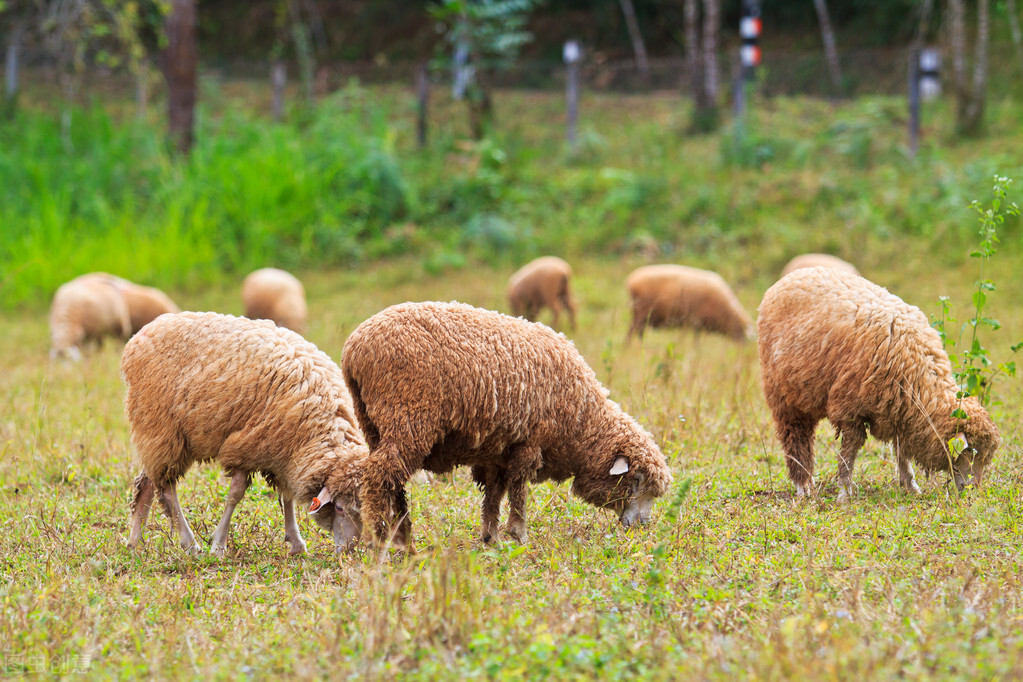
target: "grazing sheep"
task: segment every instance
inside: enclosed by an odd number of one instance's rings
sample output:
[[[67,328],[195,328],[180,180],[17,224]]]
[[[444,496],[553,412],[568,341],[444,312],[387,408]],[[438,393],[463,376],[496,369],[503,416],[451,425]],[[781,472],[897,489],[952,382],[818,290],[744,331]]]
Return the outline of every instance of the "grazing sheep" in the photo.
[[[511,276],[508,283],[507,293],[511,309],[513,315],[522,316],[534,322],[543,306],[549,308],[553,314],[552,326],[557,326],[561,309],[566,309],[569,316],[569,327],[575,330],[575,306],[569,293],[569,281],[572,275],[571,266],[559,257],[546,256],[534,260],[524,266]]]
[[[753,338],[753,323],[728,285],[717,273],[680,265],[665,264],[640,267],[627,276],[626,285],[632,300],[633,320],[626,339],[635,334],[642,338],[645,327],[665,327],[686,326],[705,331],[723,334],[740,341]]]
[[[572,491],[593,505],[615,509],[625,527],[648,520],[654,498],[665,493],[672,478],[664,458],[650,434],[616,404],[570,341],[546,326],[459,303],[422,302],[392,306],[364,321],[350,336],[343,349],[342,367],[370,452],[361,490],[363,518],[381,542],[386,539],[388,524],[384,514],[389,504],[398,511],[397,545],[409,544],[411,530],[404,485],[419,468],[441,474],[458,465],[471,465],[473,478],[484,492],[481,539],[496,539],[501,501],[507,491],[510,506],[508,532],[523,542],[527,537],[525,511],[528,482],[550,480],[562,481],[574,476]]]
[[[243,280],[242,295],[245,311],[245,316],[251,319],[270,319],[278,325],[300,333],[304,333],[307,315],[307,308],[304,289],[300,281],[290,273],[276,268],[262,268],[251,273]]]
[[[123,340],[131,336],[130,313],[125,301],[112,281],[98,275],[102,273],[89,273],[70,281],[59,287],[53,298],[49,318],[51,341],[50,357],[54,359],[66,356],[74,360],[81,359],[81,345],[92,342],[100,346],[104,337],[110,336]]]
[[[798,269],[812,267],[830,267],[842,270],[859,276],[859,272],[855,266],[837,257],[828,254],[814,253],[809,253],[796,256],[784,267],[782,274],[783,277]]]
[[[842,439],[839,468],[840,502],[851,494],[853,462],[869,431],[875,438],[894,443],[901,485],[909,492],[918,492],[910,463],[911,459],[926,470],[951,469],[960,490],[972,479],[977,484],[1000,442],[999,432],[975,397],[959,401],[950,363],[938,334],[920,310],[861,277],[829,267],[802,268],[781,279],[767,291],[759,308],[758,333],[763,386],[786,457],[789,473],[800,497],[813,491],[815,426],[826,416]],[[948,443],[954,439],[967,448],[957,458],[949,452]],[[956,419],[952,413],[961,407],[969,419]]]
[[[177,500],[176,482],[194,462],[218,461],[231,479],[225,512],[214,533],[211,551],[219,555],[225,551],[231,517],[255,473],[260,473],[280,493],[285,521],[285,538],[293,555],[306,551],[295,520],[294,502],[304,505],[315,499],[317,524],[332,531],[339,552],[362,533],[357,498],[360,465],[368,450],[354,420],[351,401],[338,365],[298,334],[270,323],[214,313],[183,313],[162,315],[133,338],[125,347],[121,367],[127,390],[125,404],[133,441],[142,469],[134,485],[129,546],[137,546],[154,497],[158,496],[185,550],[199,549]]]

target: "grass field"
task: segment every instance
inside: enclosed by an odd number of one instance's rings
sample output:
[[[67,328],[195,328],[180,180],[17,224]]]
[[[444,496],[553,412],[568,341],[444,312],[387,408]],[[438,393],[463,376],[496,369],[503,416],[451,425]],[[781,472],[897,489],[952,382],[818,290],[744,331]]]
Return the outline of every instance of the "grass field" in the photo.
[[[486,547],[476,540],[480,498],[465,469],[409,489],[418,555],[382,566],[365,549],[336,559],[330,539],[304,518],[299,521],[310,548],[303,558],[288,558],[275,494],[258,481],[238,508],[227,557],[186,556],[171,539],[167,519],[154,512],[142,551],[126,549],[128,489],[134,474],[118,373],[119,349],[111,343],[79,365],[48,364],[45,305],[0,317],[0,416],[0,560],[5,578],[0,609],[0,673],[84,674],[91,677],[369,677],[529,679],[612,678],[1010,678],[1023,675],[1023,592],[1020,410],[1023,400],[1018,382],[1000,383],[993,415],[1005,439],[982,488],[958,495],[942,474],[921,480],[923,494],[913,499],[900,492],[890,448],[870,439],[857,463],[855,498],[848,506],[836,505],[837,445],[825,424],[818,435],[819,500],[796,501],[761,393],[755,345],[677,331],[650,332],[642,345],[623,346],[628,314],[622,280],[639,258],[575,259],[576,289],[583,308],[575,342],[616,398],[655,434],[676,476],[676,489],[657,504],[651,526],[624,531],[613,517],[570,496],[568,485],[540,484],[530,489],[530,543]],[[301,272],[312,306],[309,338],[336,359],[352,327],[387,304],[406,300],[453,299],[504,310],[503,285],[512,268],[473,267],[431,276],[414,258],[356,269]],[[872,255],[866,274],[929,312],[938,312],[937,297],[947,293],[963,312],[978,264],[935,267],[905,239],[892,244],[903,257]],[[1005,328],[984,338],[997,361],[1006,360],[1008,343],[1023,337],[1023,283],[1016,276],[1018,256],[1000,253],[988,275],[1002,286],[989,305]],[[187,517],[205,547],[221,512],[227,485],[215,467],[192,470],[178,489]],[[778,272],[747,251],[722,268],[751,312]],[[204,292],[172,291],[182,307],[240,313],[238,284],[227,278]]]

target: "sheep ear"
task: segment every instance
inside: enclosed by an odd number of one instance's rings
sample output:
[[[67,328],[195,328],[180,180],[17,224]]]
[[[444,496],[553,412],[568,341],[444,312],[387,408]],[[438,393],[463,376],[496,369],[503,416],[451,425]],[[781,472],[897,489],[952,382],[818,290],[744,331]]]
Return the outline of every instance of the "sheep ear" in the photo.
[[[969,444],[964,434],[960,431],[954,438],[949,441],[949,447],[951,452],[957,455],[965,450],[969,449]]]
[[[629,465],[627,459],[622,456],[618,456],[615,460],[613,465],[610,471],[610,475],[620,475],[629,472]]]
[[[319,511],[333,499],[326,486],[324,486],[320,492],[313,499],[309,509],[309,514],[313,514]]]

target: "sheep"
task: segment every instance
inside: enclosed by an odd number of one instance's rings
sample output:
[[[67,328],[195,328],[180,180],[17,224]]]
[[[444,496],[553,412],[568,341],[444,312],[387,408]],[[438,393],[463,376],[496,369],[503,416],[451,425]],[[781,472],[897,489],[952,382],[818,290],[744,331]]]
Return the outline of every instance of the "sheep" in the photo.
[[[535,321],[542,307],[548,307],[553,313],[552,326],[557,326],[561,309],[567,309],[570,329],[574,330],[576,309],[569,292],[569,281],[572,275],[571,266],[559,257],[545,256],[534,260],[520,268],[508,281],[507,294],[513,316],[522,316],[531,321]]]
[[[295,520],[294,503],[314,505],[318,525],[332,532],[337,552],[357,540],[362,531],[358,505],[358,485],[362,462],[368,452],[363,438],[355,425],[351,401],[339,367],[323,352],[294,332],[267,322],[219,314],[187,312],[163,315],[140,331],[125,347],[120,368],[127,387],[125,407],[141,471],[134,483],[128,546],[137,547],[154,497],[159,498],[184,549],[193,552],[199,549],[176,497],[176,482],[194,462],[217,461],[231,478],[226,509],[213,535],[211,552],[220,556],[225,552],[231,516],[256,472],[280,493],[285,522],[285,539],[292,555],[303,553],[306,547]]]
[[[860,274],[856,267],[849,263],[837,257],[828,254],[816,253],[809,253],[796,256],[785,265],[782,274],[783,277],[797,269],[816,266],[837,268],[856,275]]]
[[[626,280],[626,286],[632,300],[632,322],[627,335],[627,341],[635,334],[642,338],[645,327],[663,327],[686,326],[705,331],[723,334],[739,341],[752,340],[754,328],[752,321],[729,286],[717,273],[680,265],[662,264],[641,267],[633,271]]]
[[[245,316],[254,319],[269,319],[282,326],[302,334],[306,327],[307,309],[303,285],[297,278],[286,271],[274,268],[262,268],[251,273],[243,280],[242,295],[245,311]]]
[[[459,303],[422,302],[395,305],[367,319],[354,330],[342,350],[342,368],[370,453],[360,489],[363,519],[380,544],[388,540],[387,506],[398,510],[398,525],[393,539],[397,546],[408,546],[412,537],[404,484],[419,468],[441,474],[458,465],[471,465],[473,479],[483,491],[481,540],[496,541],[501,501],[507,491],[510,506],[507,533],[523,543],[527,538],[525,509],[528,482],[574,478],[572,492],[593,505],[615,509],[623,526],[648,522],[654,498],[664,494],[673,478],[652,436],[614,402],[569,339],[544,325]]]
[[[919,493],[910,461],[929,471],[951,468],[958,489],[972,482],[979,484],[984,470],[1000,444],[1000,436],[986,411],[974,396],[959,401],[950,363],[938,334],[920,310],[860,276],[834,268],[816,267],[795,270],[768,289],[759,308],[758,342],[763,388],[784,450],[790,479],[801,497],[814,491],[814,434],[817,423],[826,417],[841,437],[839,472],[839,502],[850,499],[854,460],[869,431],[877,439],[894,443],[900,482],[906,492]],[[952,416],[961,407],[967,419]],[[950,453],[949,441],[959,443]],[[961,445],[963,454],[955,455]]]
[[[104,337],[111,336],[121,340],[129,338],[132,330],[129,309],[124,299],[112,281],[98,275],[103,273],[90,273],[69,281],[58,288],[52,302],[49,317],[51,341],[50,358],[54,359],[65,357],[75,360],[81,359],[81,346],[87,343],[101,345]]]

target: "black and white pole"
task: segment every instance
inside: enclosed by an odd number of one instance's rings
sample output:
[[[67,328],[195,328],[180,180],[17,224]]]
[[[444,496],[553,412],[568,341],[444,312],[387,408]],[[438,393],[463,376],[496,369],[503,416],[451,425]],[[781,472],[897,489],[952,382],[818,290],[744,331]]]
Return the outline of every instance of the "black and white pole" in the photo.
[[[921,123],[921,105],[922,101],[936,98],[941,93],[940,78],[940,53],[934,48],[912,49],[910,55],[908,91],[909,117],[909,156],[914,159],[918,151]]]
[[[752,81],[755,69],[761,62],[761,52],[759,41],[762,25],[758,0],[744,0],[743,5],[743,13],[740,20],[740,36],[741,40],[740,55],[740,74],[735,87],[735,108],[737,117],[741,117],[745,114],[746,84]]]
[[[571,150],[575,150],[577,134],[579,87],[579,61],[581,60],[582,52],[579,42],[575,40],[567,40],[563,48],[563,59],[566,65],[566,140]]]

